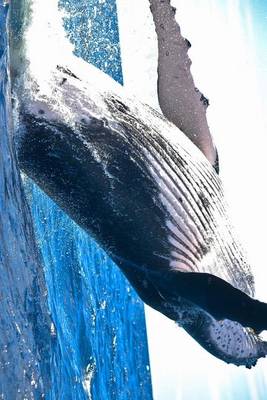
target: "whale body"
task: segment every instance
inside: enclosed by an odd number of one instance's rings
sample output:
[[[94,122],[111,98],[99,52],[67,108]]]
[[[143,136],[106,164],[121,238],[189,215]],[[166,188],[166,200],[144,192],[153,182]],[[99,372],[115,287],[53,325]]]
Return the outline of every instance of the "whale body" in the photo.
[[[11,68],[13,83],[15,129],[19,162],[23,171],[30,177],[81,227],[92,235],[122,270],[144,302],[175,321],[209,352],[225,362],[252,367],[258,358],[266,356],[267,345],[257,333],[266,328],[266,305],[253,299],[254,293],[253,277],[242,248],[228,219],[221,181],[209,161],[215,163],[215,150],[208,132],[204,116],[192,120],[192,126],[185,135],[161,114],[127,94],[123,88],[102,72],[73,55],[68,42],[68,52],[59,53],[66,43],[62,26],[51,31],[53,23],[48,19],[46,29],[39,30],[38,45],[42,52],[29,48],[29,38],[34,37],[40,21],[34,19],[35,7],[48,7],[42,1],[14,0],[11,5],[12,13],[19,16],[21,23],[11,27]],[[159,71],[162,75],[159,90],[163,112],[171,119],[173,111],[166,102],[164,75],[166,64],[163,52],[159,57]],[[202,126],[201,133],[194,144],[187,137],[193,139],[196,126]],[[177,84],[167,95],[176,102]],[[150,1],[152,6],[156,4],[168,8],[171,2]],[[160,22],[157,6],[153,13],[156,28]],[[199,93],[191,106],[198,111]],[[171,14],[166,11],[163,23],[167,23]],[[179,30],[170,20],[175,37]],[[57,11],[57,2],[53,1],[48,5]],[[184,48],[185,42],[177,44]]]
[[[236,239],[227,216],[227,207],[224,200],[221,181],[210,164],[198,148],[178,129],[159,113],[125,94],[120,86],[92,66],[73,56],[71,63],[58,65],[50,74],[48,91],[42,91],[34,78],[30,77],[23,89],[19,88],[18,120],[16,124],[19,160],[22,170],[36,182],[73,220],[94,237],[121,269],[145,303],[174,320],[212,354],[226,362],[250,367],[256,363],[257,359],[266,355],[267,347],[257,333],[266,328],[266,305],[253,299],[254,291],[253,277],[240,245]]]

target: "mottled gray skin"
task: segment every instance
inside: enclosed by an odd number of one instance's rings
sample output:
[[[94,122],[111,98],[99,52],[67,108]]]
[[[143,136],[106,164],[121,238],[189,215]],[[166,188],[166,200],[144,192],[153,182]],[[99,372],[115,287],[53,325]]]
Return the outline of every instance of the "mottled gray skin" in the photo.
[[[160,107],[164,115],[186,134],[189,139],[203,152],[212,165],[216,164],[217,155],[215,146],[207,123],[206,110],[208,106],[208,101],[202,93],[196,87],[190,69],[191,65],[191,61],[188,55],[188,50],[191,46],[188,40],[184,38],[181,34],[180,28],[175,18],[175,10],[171,5],[169,0],[149,0],[150,4],[158,40],[158,94]]]

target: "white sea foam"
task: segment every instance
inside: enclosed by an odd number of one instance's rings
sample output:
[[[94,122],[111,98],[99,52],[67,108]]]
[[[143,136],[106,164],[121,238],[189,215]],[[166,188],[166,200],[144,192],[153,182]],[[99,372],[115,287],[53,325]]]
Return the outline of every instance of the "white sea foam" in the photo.
[[[88,400],[92,400],[92,396],[91,391],[92,383],[96,370],[96,365],[95,361],[92,361],[92,362],[88,364],[85,371],[84,378],[82,382],[83,387],[85,391],[88,396]]]
[[[25,34],[24,56],[29,63],[29,71],[31,76],[34,76],[39,85],[42,92],[50,91],[50,84],[49,82],[51,74],[62,61],[67,62],[71,56],[74,48],[68,39],[64,30],[62,21],[63,13],[59,11],[58,5],[58,1],[54,0],[46,0],[45,2],[41,0],[35,0],[31,2],[31,11],[29,24],[25,24],[26,28]]]
[[[72,73],[79,77],[81,81],[81,85],[86,85],[94,90],[94,94],[96,97],[98,92],[113,91],[120,92],[121,86],[108,76],[92,65],[75,56],[73,53],[74,48],[69,39],[63,26],[64,11],[59,9],[59,5],[57,0],[27,0],[24,2],[19,2],[17,7],[30,8],[30,12],[27,13],[28,19],[23,25],[24,31],[21,32],[21,39],[19,45],[11,46],[12,57],[16,62],[16,71],[19,76],[20,88],[17,89],[23,91],[23,98],[28,88],[28,93],[36,100],[40,99],[53,98],[55,101],[59,93],[55,93],[53,82],[54,78],[54,74],[57,70],[57,66],[62,66],[70,69]],[[95,98],[96,102],[101,102],[101,95],[99,98]],[[67,113],[66,108],[63,112]]]

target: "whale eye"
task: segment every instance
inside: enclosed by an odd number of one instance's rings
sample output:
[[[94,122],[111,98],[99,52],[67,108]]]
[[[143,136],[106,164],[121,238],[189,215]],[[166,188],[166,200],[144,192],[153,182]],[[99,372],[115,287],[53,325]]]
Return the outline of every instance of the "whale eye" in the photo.
[[[81,117],[79,121],[80,121],[81,124],[85,125],[89,125],[91,123],[91,119],[88,117],[85,116]]]

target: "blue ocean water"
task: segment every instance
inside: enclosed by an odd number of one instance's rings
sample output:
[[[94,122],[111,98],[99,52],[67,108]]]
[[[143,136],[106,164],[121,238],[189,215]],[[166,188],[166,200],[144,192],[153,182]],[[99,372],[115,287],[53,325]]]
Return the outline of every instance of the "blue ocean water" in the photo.
[[[82,399],[107,400],[152,399],[152,393],[143,305],[120,271],[90,237],[77,227],[60,209],[29,180],[25,180],[23,188],[17,164],[12,137],[10,83],[8,78],[7,7],[0,4],[0,219],[0,397],[7,400],[24,399],[53,399],[57,400]],[[115,1],[60,1],[67,12],[65,26],[75,46],[76,53],[93,63],[122,83],[119,40]],[[24,191],[27,195],[28,203],[25,198]]]
[[[26,201],[18,168],[12,136],[10,85],[8,66],[7,6],[0,5],[0,398],[9,400],[41,398],[42,394],[50,384],[50,365],[51,343],[49,310],[47,306],[46,291],[40,257],[35,242],[30,211]]]

